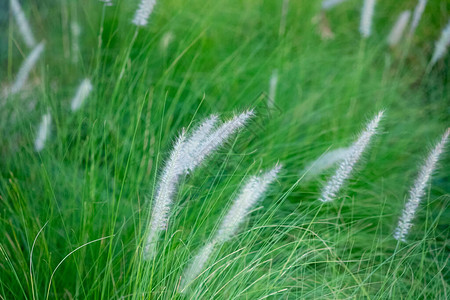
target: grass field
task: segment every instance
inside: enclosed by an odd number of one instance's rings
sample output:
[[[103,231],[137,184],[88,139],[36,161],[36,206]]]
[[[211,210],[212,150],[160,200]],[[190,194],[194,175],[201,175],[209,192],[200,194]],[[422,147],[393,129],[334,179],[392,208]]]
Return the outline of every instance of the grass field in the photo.
[[[176,0],[158,1],[146,27],[136,27],[131,21],[140,1],[112,0],[112,7],[95,0],[22,0],[21,4],[37,42],[45,41],[45,49],[20,93],[0,96],[0,299],[449,299],[450,154],[443,153],[421,203],[406,243],[392,238],[410,189],[425,158],[450,124],[450,56],[445,56],[430,69],[429,64],[437,38],[449,19],[450,3],[444,0],[429,1],[415,33],[391,49],[385,41],[401,10],[414,10],[417,0],[376,1],[371,37],[362,38],[359,29],[362,1],[350,0],[325,12],[335,38],[322,40],[319,31],[321,0],[278,1],[254,0],[224,1]],[[166,229],[160,237],[155,258],[147,262],[142,255],[151,209],[161,172],[181,128],[192,129],[213,112],[224,120],[251,108],[256,113],[246,125],[194,171],[182,177]],[[248,177],[271,168],[277,163],[284,165],[281,173],[232,238],[215,249],[201,274],[182,289],[182,275],[194,256],[214,234],[222,218]],[[378,131],[337,198],[328,204],[318,201],[322,189],[337,168],[333,167],[313,177],[311,163],[329,151],[351,145],[369,120],[381,109],[385,112]],[[0,5],[0,87],[4,90],[14,82],[20,65],[29,53],[6,1]],[[83,78],[90,78],[93,89],[79,110],[71,112],[71,100]],[[50,133],[42,151],[35,151],[35,140],[43,114],[51,114]],[[274,71],[279,75],[274,99],[270,99],[269,82]],[[71,24],[78,23],[81,30],[78,40]]]

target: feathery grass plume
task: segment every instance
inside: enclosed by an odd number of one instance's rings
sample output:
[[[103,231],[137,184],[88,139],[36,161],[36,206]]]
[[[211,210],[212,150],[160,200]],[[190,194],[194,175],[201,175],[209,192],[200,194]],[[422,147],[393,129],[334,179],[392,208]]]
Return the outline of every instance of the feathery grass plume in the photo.
[[[196,256],[192,260],[189,265],[186,269],[182,278],[181,285],[180,283],[181,288],[181,292],[185,292],[187,285],[193,281],[203,270],[213,251],[215,247],[215,243],[216,242],[212,241],[203,246]]]
[[[450,45],[450,21],[449,21],[445,28],[442,31],[440,38],[436,43],[434,52],[432,58],[430,62],[430,66],[432,66],[446,54],[448,46]]]
[[[320,157],[316,160],[311,163],[305,168],[303,172],[306,172],[304,180],[310,179],[312,177],[321,173],[325,170],[330,168],[336,164],[341,161],[351,153],[351,147],[343,147],[328,152]]]
[[[220,226],[212,240],[205,245],[194,258],[184,274],[181,287],[183,292],[185,291],[185,287],[201,273],[216,245],[222,244],[235,235],[239,227],[244,222],[245,218],[252,208],[262,197],[267,190],[270,184],[276,179],[278,174],[282,167],[282,165],[277,164],[273,169],[259,176],[253,176],[249,178],[223,219]]]
[[[76,93],[71,103],[71,109],[73,112],[77,111],[81,107],[85,100],[93,89],[92,83],[91,83],[90,79],[86,78],[81,83],[78,88]]]
[[[416,179],[409,193],[409,198],[404,208],[393,235],[396,240],[406,242],[406,237],[413,224],[412,223],[421,200],[425,193],[425,190],[435,168],[440,156],[445,149],[445,144],[447,143],[450,132],[450,128],[446,130],[446,131],[439,142],[429,154]]]
[[[216,115],[212,115],[199,125],[189,137],[183,132],[178,139],[164,168],[160,179],[158,183],[158,187],[154,201],[149,229],[145,240],[144,253],[144,259],[150,260],[154,257],[157,243],[160,233],[167,227],[168,219],[174,196],[181,175],[191,172],[210,154],[226,141],[231,135],[244,125],[248,118],[253,115],[252,111],[247,111],[224,123],[216,129],[214,127],[219,119]]]
[[[185,151],[190,154],[189,156],[191,159],[185,161],[185,168],[186,172],[192,172],[194,168],[201,164],[202,161],[216,149],[225,142],[226,142],[231,135],[239,129],[245,125],[249,118],[253,116],[253,110],[249,110],[234,117],[230,120],[225,122],[220,126],[209,134],[204,137],[204,138],[196,149],[192,139],[189,139],[186,144]],[[201,134],[200,133],[193,135],[193,137]],[[209,118],[208,121],[212,122]]]
[[[113,5],[112,0],[99,0],[104,3],[104,6],[112,6]]]
[[[31,31],[30,26],[27,20],[18,0],[10,0],[10,6],[17,23],[20,32],[23,38],[26,45],[30,48],[31,48],[35,47],[36,43],[35,39]]]
[[[169,31],[165,33],[161,39],[160,44],[160,48],[162,52],[166,52],[169,46],[174,39],[175,37],[173,33],[174,32]]]
[[[30,72],[36,63],[44,49],[44,44],[45,43],[41,42],[34,48],[30,54],[22,64],[20,68],[15,81],[12,86],[11,85],[10,92],[11,94],[15,94],[21,90],[25,84],[28,78]]]
[[[360,32],[363,37],[364,38],[368,38],[371,34],[372,22],[374,13],[374,9],[376,0],[364,0],[363,6],[361,14],[360,31]]]
[[[365,129],[359,136],[355,143],[351,146],[351,150],[340,164],[334,175],[332,177],[327,183],[325,187],[323,188],[321,196],[319,200],[323,202],[330,202],[334,199],[344,183],[348,178],[351,174],[354,166],[359,160],[364,151],[368,146],[373,135],[377,133],[377,128],[382,117],[384,112],[380,111],[375,117],[375,118],[368,123]]]
[[[156,3],[156,0],[141,0],[139,7],[135,13],[135,14],[134,18],[132,22],[137,26],[146,26],[148,22],[149,17],[153,10]]]
[[[48,138],[50,132],[51,120],[51,116],[49,112],[45,114],[42,117],[37,134],[34,145],[37,152],[40,152],[45,147],[45,143]]]
[[[409,10],[405,10],[400,14],[389,35],[387,41],[389,46],[393,47],[397,45],[401,39],[403,35],[403,33],[407,26],[411,13]]]
[[[153,258],[155,254],[157,241],[160,233],[162,231],[167,227],[168,217],[178,182],[180,177],[183,173],[184,169],[182,164],[183,158],[184,144],[186,139],[186,135],[184,129],[177,139],[172,150],[169,158],[164,168],[160,179],[159,180],[158,187],[154,201],[149,229],[146,237],[144,249],[144,259],[149,260]]]
[[[322,3],[322,10],[329,10],[334,7],[344,2],[349,1],[347,0],[323,0]]]
[[[269,108],[272,108],[274,106],[275,102],[276,92],[278,81],[278,70],[276,69],[275,68],[272,72],[269,83],[269,91],[268,100],[267,104]]]
[[[413,36],[417,28],[421,18],[426,6],[427,2],[427,0],[418,0],[418,2],[415,8],[413,15],[413,17],[410,28],[409,35],[410,39]]]
[[[75,21],[71,23],[71,33],[72,33],[71,37],[72,51],[71,55],[72,63],[76,64],[77,63],[78,63],[80,51],[79,40],[81,32],[81,28],[79,24]]]

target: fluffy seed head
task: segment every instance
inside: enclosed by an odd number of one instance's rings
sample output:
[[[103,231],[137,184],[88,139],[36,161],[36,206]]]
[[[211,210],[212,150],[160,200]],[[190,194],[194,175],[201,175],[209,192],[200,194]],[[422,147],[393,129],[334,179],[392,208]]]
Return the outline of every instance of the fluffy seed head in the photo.
[[[360,27],[360,32],[363,37],[363,38],[367,38],[371,35],[372,21],[374,13],[375,4],[376,0],[364,0],[363,8],[362,9]]]
[[[10,0],[10,5],[11,9],[16,21],[20,32],[23,38],[26,45],[30,48],[31,48],[35,47],[36,43],[35,39],[31,31],[30,26],[27,20],[18,0]]]
[[[251,209],[265,193],[271,183],[276,179],[278,174],[282,167],[282,165],[276,165],[273,169],[266,173],[259,176],[252,176],[241,190],[222,222],[218,230],[214,239],[215,243],[222,243],[230,239],[235,234],[239,227],[245,219],[246,216]]]
[[[132,22],[137,26],[147,26],[149,17],[153,10],[156,3],[156,0],[141,0],[141,1],[137,10],[135,14],[134,18]]]
[[[401,39],[403,35],[403,33],[407,26],[411,13],[409,10],[406,10],[401,13],[398,18],[389,35],[387,41],[389,46],[393,47],[397,45]]]
[[[418,0],[418,2],[416,6],[413,14],[413,18],[411,24],[409,35],[411,37],[413,36],[419,23],[426,6],[428,0]]]
[[[40,152],[45,146],[46,141],[48,138],[50,132],[51,122],[51,117],[50,113],[45,113],[42,117],[37,134],[34,145],[37,152]]]
[[[405,242],[410,229],[418,207],[423,196],[424,196],[426,187],[435,169],[440,156],[444,150],[450,134],[450,129],[447,129],[441,139],[429,154],[416,179],[409,193],[409,197],[398,223],[397,227],[394,232],[394,239]]]
[[[77,111],[81,107],[85,100],[93,89],[92,83],[91,83],[90,79],[86,78],[81,83],[78,88],[76,93],[71,103],[71,109],[73,112]]]
[[[333,166],[337,163],[341,161],[351,153],[352,147],[342,147],[344,148],[339,148],[328,152],[320,157],[316,160],[311,163],[305,168],[305,172],[308,172],[305,178],[310,178]]]
[[[359,136],[355,143],[351,147],[351,151],[346,156],[340,164],[338,168],[335,173],[327,183],[325,187],[323,188],[321,196],[319,200],[323,202],[330,202],[334,199],[344,183],[348,179],[351,174],[355,164],[358,162],[364,151],[369,144],[372,137],[377,131],[378,125],[382,117],[384,112],[380,111],[373,120],[368,123],[365,129]]]
[[[322,10],[329,10],[334,7],[344,2],[349,1],[347,0],[323,0],[322,3]]]
[[[203,270],[213,251],[215,246],[215,242],[210,242],[205,245],[202,248],[198,253],[192,260],[188,268],[185,270],[181,284],[181,293],[185,292],[187,285],[191,283]]]
[[[443,30],[441,34],[440,38],[436,43],[435,48],[430,64],[432,66],[438,61],[446,54],[448,46],[450,45],[450,20],[449,22]]]
[[[10,92],[11,94],[15,94],[21,90],[25,84],[28,78],[29,74],[39,58],[44,49],[44,43],[42,42],[36,46],[32,51],[30,54],[22,64],[19,70],[15,81],[12,86],[11,85]]]
[[[274,69],[270,78],[269,84],[269,88],[268,103],[267,103],[269,108],[273,107],[275,102],[276,92],[278,81],[278,70],[276,69]]]

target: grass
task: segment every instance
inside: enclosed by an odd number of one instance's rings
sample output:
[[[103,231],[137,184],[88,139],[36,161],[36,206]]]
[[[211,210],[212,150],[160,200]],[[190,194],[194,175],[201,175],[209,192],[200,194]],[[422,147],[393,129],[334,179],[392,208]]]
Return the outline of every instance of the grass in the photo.
[[[377,1],[372,37],[362,40],[358,32],[360,4],[351,0],[327,13],[336,39],[322,42],[312,19],[319,13],[320,1],[289,1],[285,33],[280,35],[281,1],[159,1],[147,27],[138,30],[130,23],[138,1],[115,1],[110,8],[97,1],[22,1],[37,40],[46,40],[46,49],[24,92],[9,98],[0,113],[0,233],[0,296],[4,299],[85,299],[138,298],[173,299],[341,299],[345,298],[396,299],[448,299],[449,287],[448,261],[449,253],[449,154],[444,154],[406,243],[397,243],[392,236],[410,187],[431,146],[449,126],[449,57],[444,58],[429,73],[425,72],[435,41],[448,19],[448,3],[430,0],[414,38],[397,49],[388,49],[385,40],[400,11],[413,8],[411,1]],[[248,127],[192,174],[183,179],[167,231],[163,236],[155,261],[142,261],[143,236],[159,171],[180,128],[194,125],[213,112],[224,118],[253,107],[257,114]],[[185,267],[211,235],[247,176],[269,168],[279,161],[285,166],[278,180],[235,237],[216,251],[205,270],[182,295],[178,288]],[[318,201],[322,187],[334,170],[304,181],[305,167],[328,150],[350,145],[368,119],[381,109],[386,110],[380,133],[373,141],[353,177],[335,202],[323,204]],[[2,13],[0,58],[2,85],[10,84],[27,52],[14,22]],[[32,147],[40,117],[49,110],[52,116],[52,134],[44,150],[37,154]],[[84,77],[92,78],[94,89],[84,106],[76,113],[70,112],[70,99]],[[82,27],[80,62],[72,65],[70,23],[76,20]],[[273,69],[278,69],[279,78],[274,109],[266,108],[269,80]],[[161,39],[170,31],[175,37],[167,49],[161,49]]]

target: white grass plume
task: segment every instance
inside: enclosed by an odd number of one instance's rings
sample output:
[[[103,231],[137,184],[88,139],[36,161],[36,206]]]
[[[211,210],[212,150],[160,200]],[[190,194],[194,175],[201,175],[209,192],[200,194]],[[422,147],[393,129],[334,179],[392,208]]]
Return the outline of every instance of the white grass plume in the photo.
[[[334,7],[344,2],[349,1],[347,0],[323,0],[322,3],[322,10],[329,10]]]
[[[147,26],[149,17],[153,10],[156,3],[156,0],[141,0],[141,1],[133,19],[132,23],[133,23],[137,26]]]
[[[363,37],[364,38],[368,38],[371,34],[372,24],[376,0],[364,0],[363,6],[361,14],[360,31],[360,32]]]
[[[30,26],[27,20],[18,0],[10,0],[10,6],[13,14],[15,18],[20,32],[23,38],[26,45],[30,48],[31,48],[35,47],[36,43],[35,39],[31,31]]]
[[[387,39],[388,45],[392,47],[396,46],[400,41],[407,26],[410,18],[411,13],[409,10],[405,10],[400,14],[389,35]]]
[[[175,36],[172,31],[167,31],[162,37],[160,43],[160,48],[163,53],[166,52],[169,47],[169,46],[175,38]]]
[[[190,159],[186,160],[185,167],[186,171],[189,172],[193,171],[194,168],[201,164],[202,161],[215,150],[225,142],[227,141],[230,136],[245,125],[249,118],[253,116],[253,112],[251,109],[236,116],[230,120],[225,122],[220,126],[216,129],[210,132],[210,134],[206,135],[199,145],[193,143],[193,139],[189,139],[189,140],[186,144],[185,149],[186,153],[190,153]],[[196,133],[192,136],[195,137]]]
[[[238,196],[223,219],[214,239],[215,243],[222,243],[230,239],[235,234],[247,215],[251,209],[264,194],[271,183],[276,179],[278,174],[282,167],[282,165],[276,165],[271,171],[259,176],[252,176],[247,182],[240,192]]]
[[[276,178],[282,166],[277,164],[273,169],[261,175],[249,178],[230,208],[228,212],[223,219],[213,239],[204,246],[194,258],[189,266],[184,273],[181,286],[182,288],[182,292],[184,292],[187,284],[191,283],[202,271],[209,258],[213,251],[215,246],[222,244],[235,235],[239,227],[244,221],[247,215],[255,204],[259,201],[267,190],[269,186]]]
[[[72,47],[71,59],[74,64],[78,63],[80,52],[79,40],[81,33],[81,28],[79,24],[79,23],[75,21],[71,23],[71,43]]]
[[[446,54],[448,46],[450,45],[450,20],[449,22],[446,26],[442,31],[440,38],[436,43],[434,52],[432,58],[430,62],[430,66],[432,66],[438,61]]]
[[[336,172],[331,178],[323,189],[321,196],[319,200],[323,202],[330,202],[334,199],[344,183],[348,179],[352,172],[355,164],[358,162],[364,151],[368,146],[373,135],[377,133],[377,128],[382,117],[384,112],[380,111],[375,117],[375,118],[368,123],[365,129],[359,136],[355,143],[351,147],[351,151],[340,164]]]
[[[184,292],[187,285],[193,281],[199,275],[200,275],[209,259],[214,250],[216,243],[212,241],[203,246],[198,253],[192,260],[189,265],[186,269],[180,285],[181,287],[181,291]]]
[[[74,112],[80,109],[86,99],[89,95],[93,88],[92,84],[90,80],[91,79],[85,78],[80,84],[78,88],[74,97],[71,102],[71,110]]]
[[[267,104],[269,108],[272,108],[273,107],[275,103],[276,93],[278,81],[278,70],[276,69],[275,68],[272,72],[269,82],[269,91],[268,100]]]
[[[218,121],[217,115],[212,115],[199,125],[188,138],[184,130],[176,142],[160,178],[158,183],[158,187],[154,201],[150,224],[145,240],[144,251],[144,259],[151,260],[154,256],[156,252],[156,245],[161,232],[167,227],[168,217],[172,206],[173,200],[179,181],[179,177],[192,171],[203,162],[204,159],[220,146],[234,133],[243,126],[249,117],[253,115],[252,111],[247,111],[222,124],[216,129],[215,126]]]
[[[25,84],[29,76],[29,74],[35,65],[45,47],[43,41],[36,46],[22,64],[19,70],[16,78],[13,84],[10,89],[10,94],[15,94],[21,90]]]
[[[351,152],[352,148],[350,147],[343,147],[328,152],[320,157],[316,160],[309,164],[304,170],[304,172],[307,172],[305,176],[304,180],[310,179],[312,177],[321,173],[325,170],[330,168],[348,156]]]
[[[428,0],[418,0],[418,2],[416,6],[413,14],[413,18],[411,24],[409,33],[409,37],[412,37],[414,34],[417,28],[421,18],[426,6]]]
[[[38,153],[39,152],[44,149],[45,145],[46,142],[50,133],[51,121],[51,116],[49,112],[45,114],[42,117],[38,130],[36,138],[34,143],[35,149]]]
[[[144,259],[149,260],[154,257],[156,249],[156,245],[160,232],[164,230],[167,226],[168,218],[180,176],[184,171],[182,162],[183,154],[183,149],[186,137],[184,130],[176,141],[169,158],[164,168],[160,179],[159,180],[158,187],[153,205],[150,226],[146,238],[144,248]]]
[[[435,168],[440,156],[444,150],[450,133],[450,129],[447,129],[440,141],[430,153],[420,171],[409,193],[409,198],[404,208],[398,223],[397,227],[394,232],[394,238],[400,241],[406,242],[406,236],[408,235],[409,231],[413,224],[412,223],[421,200],[425,193],[425,190]]]

